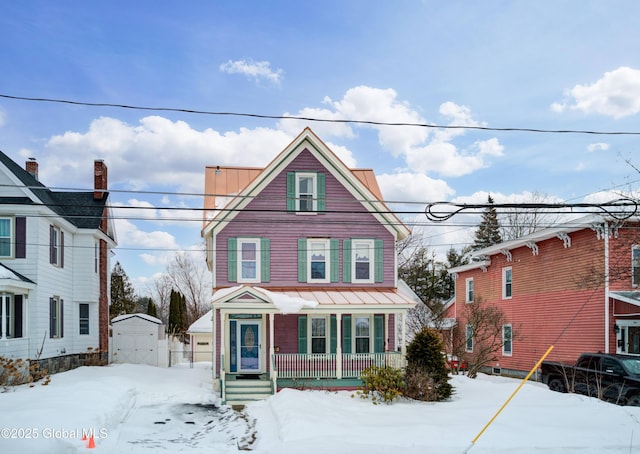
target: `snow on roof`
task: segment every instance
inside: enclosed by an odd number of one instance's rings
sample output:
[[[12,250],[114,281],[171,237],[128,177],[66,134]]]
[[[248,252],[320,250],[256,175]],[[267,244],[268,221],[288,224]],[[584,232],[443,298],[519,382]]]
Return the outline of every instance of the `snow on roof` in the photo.
[[[308,300],[300,297],[292,296],[283,293],[273,292],[260,288],[256,287],[257,290],[265,294],[280,311],[283,314],[288,314],[297,313],[304,308],[314,308],[318,306],[318,301]]]
[[[212,310],[210,310],[189,326],[187,333],[212,333]]]
[[[111,320],[111,323],[115,323],[127,319],[137,317],[158,324],[163,324],[163,322],[159,319],[150,315],[142,313],[136,313],[132,314],[124,314],[116,317]]]
[[[0,279],[7,279],[20,280],[16,274],[7,268],[3,266],[0,266]]]

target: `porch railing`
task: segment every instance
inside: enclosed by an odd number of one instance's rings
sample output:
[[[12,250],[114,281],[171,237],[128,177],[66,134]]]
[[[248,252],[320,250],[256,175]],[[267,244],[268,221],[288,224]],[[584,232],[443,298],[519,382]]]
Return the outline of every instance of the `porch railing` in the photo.
[[[400,368],[404,367],[404,360],[402,354],[395,352],[387,352],[383,353],[342,354],[340,359],[336,354],[284,354],[278,353],[273,355],[273,363],[278,378],[358,378],[364,369],[372,366]],[[341,373],[338,377],[338,358],[341,362]]]

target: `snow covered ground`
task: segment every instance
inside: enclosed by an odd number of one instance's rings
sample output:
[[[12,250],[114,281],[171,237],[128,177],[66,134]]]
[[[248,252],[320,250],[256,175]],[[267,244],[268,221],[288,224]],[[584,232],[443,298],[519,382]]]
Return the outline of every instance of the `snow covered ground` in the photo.
[[[519,384],[518,380],[483,375],[473,381],[462,375],[451,378],[457,394],[449,401],[437,403],[398,401],[390,405],[374,405],[347,392],[284,390],[268,400],[251,404],[241,413],[222,405],[213,394],[209,364],[201,363],[192,368],[187,366],[164,369],[138,365],[114,365],[106,367],[85,367],[52,376],[50,385],[21,386],[0,394],[0,453],[146,453],[159,452],[182,453],[228,453],[249,450],[259,453],[462,453]],[[554,393],[537,383],[527,383],[506,408],[470,449],[468,453],[640,453],[640,408],[617,406],[582,396]],[[94,437],[95,449],[81,438],[92,433]]]

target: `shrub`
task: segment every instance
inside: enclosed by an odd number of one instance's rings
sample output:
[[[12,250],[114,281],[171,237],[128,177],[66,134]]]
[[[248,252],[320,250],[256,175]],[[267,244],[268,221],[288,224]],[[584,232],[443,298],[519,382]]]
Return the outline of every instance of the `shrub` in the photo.
[[[438,401],[448,399],[453,393],[453,387],[448,383],[449,377],[448,371],[443,353],[444,349],[440,335],[437,331],[425,327],[423,330],[417,333],[413,340],[407,347],[407,359],[408,363],[405,377],[406,383],[405,396],[418,400],[429,401]]]
[[[363,371],[360,377],[364,385],[357,392],[360,397],[364,399],[371,397],[373,403],[377,404],[380,402],[390,403],[395,399],[403,395],[404,380],[402,371],[398,369],[387,367],[370,366]]]

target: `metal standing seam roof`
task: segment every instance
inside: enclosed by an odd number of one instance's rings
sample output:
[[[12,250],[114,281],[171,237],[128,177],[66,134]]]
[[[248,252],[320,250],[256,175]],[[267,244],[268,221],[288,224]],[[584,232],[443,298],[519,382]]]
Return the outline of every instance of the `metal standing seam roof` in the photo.
[[[321,306],[334,305],[350,305],[365,306],[388,305],[409,305],[413,306],[417,303],[409,297],[405,296],[393,289],[387,290],[380,290],[376,289],[366,290],[348,290],[292,290],[279,292],[291,297],[298,297],[306,300],[317,301]]]

